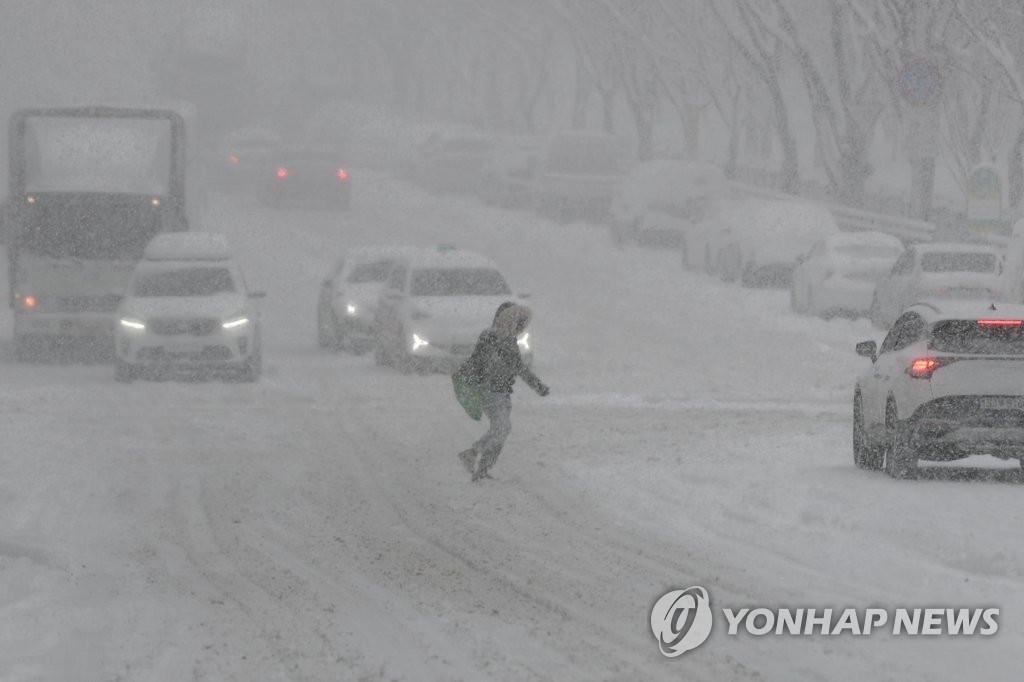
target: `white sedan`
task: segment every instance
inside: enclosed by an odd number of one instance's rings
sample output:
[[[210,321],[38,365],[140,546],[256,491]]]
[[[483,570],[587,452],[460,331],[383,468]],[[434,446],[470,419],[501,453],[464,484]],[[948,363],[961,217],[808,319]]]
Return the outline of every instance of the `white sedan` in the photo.
[[[904,248],[901,242],[893,236],[877,232],[839,233],[819,240],[794,269],[791,293],[791,306],[796,312],[825,317],[834,315],[866,316],[869,311],[876,283],[888,273]]]

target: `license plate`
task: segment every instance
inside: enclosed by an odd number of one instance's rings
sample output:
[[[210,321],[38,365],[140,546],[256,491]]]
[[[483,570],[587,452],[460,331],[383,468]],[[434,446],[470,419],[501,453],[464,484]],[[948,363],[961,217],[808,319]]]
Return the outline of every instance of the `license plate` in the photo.
[[[982,397],[979,402],[979,407],[982,409],[1007,410],[1024,410],[1024,397]]]

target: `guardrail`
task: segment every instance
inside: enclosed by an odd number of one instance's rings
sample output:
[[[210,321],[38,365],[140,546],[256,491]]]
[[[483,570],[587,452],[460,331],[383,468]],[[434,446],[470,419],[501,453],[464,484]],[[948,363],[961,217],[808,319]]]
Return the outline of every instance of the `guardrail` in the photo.
[[[932,241],[937,227],[933,223],[860,210],[837,204],[825,204],[833,215],[839,228],[844,231],[854,232],[863,231],[875,231],[893,235],[906,244]],[[801,197],[740,182],[729,182],[731,190],[739,196],[773,200],[796,201],[808,201]]]

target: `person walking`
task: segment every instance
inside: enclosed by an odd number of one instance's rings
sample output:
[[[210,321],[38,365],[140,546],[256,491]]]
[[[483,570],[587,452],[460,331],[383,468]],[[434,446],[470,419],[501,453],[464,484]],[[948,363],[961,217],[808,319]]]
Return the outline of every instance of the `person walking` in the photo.
[[[482,408],[489,421],[489,429],[471,447],[459,454],[460,461],[472,475],[473,482],[490,477],[489,471],[494,465],[511,430],[511,394],[517,376],[541,396],[547,396],[550,390],[525,364],[519,351],[518,338],[525,330],[531,318],[531,311],[525,306],[505,301],[497,309],[492,326],[481,333],[471,355],[455,373],[464,381],[480,387]]]

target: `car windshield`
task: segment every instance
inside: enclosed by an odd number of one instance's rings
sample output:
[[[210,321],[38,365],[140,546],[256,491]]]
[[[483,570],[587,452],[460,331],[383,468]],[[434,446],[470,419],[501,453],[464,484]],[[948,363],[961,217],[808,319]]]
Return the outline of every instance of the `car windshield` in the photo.
[[[384,282],[387,278],[392,266],[392,262],[385,260],[354,265],[351,271],[346,278],[346,282],[356,284]]]
[[[496,296],[510,294],[510,289],[502,275],[494,269],[482,268],[441,268],[436,269],[422,269],[413,271],[411,281],[411,296]]]
[[[138,297],[174,297],[207,296],[235,292],[235,287],[231,271],[223,267],[190,267],[178,269],[137,274],[132,293]]]
[[[1001,324],[996,321],[987,323],[974,320],[954,320],[938,322],[934,325],[929,346],[934,350],[943,352],[990,355],[1024,355],[1024,325],[1017,321],[1007,321]]]
[[[835,252],[840,255],[855,258],[891,258],[895,259],[900,253],[902,249],[900,247],[896,247],[874,244],[843,244],[835,247]]]
[[[996,254],[976,252],[953,252],[951,253],[926,253],[922,255],[922,271],[935,273],[940,272],[969,272],[988,273],[995,272],[997,267],[997,259]]]

